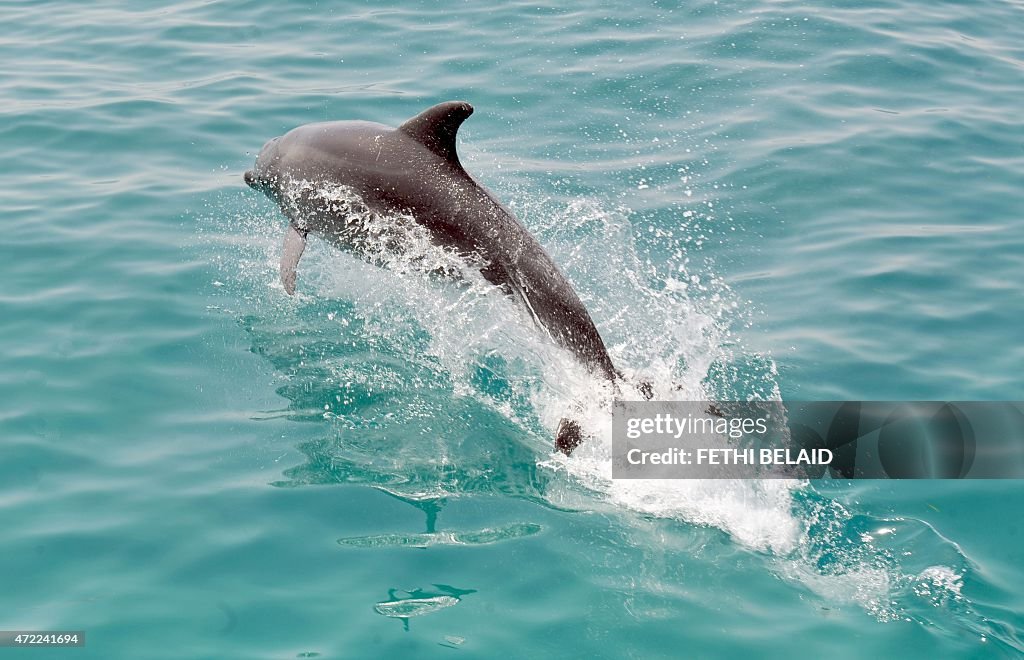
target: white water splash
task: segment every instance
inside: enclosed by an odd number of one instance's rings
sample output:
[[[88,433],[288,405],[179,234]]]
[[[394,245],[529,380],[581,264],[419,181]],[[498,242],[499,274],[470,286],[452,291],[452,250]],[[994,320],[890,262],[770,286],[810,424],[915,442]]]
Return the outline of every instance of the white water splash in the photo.
[[[573,480],[614,504],[647,514],[718,527],[750,549],[786,554],[793,548],[801,525],[791,512],[790,493],[796,482],[739,480],[683,481],[611,479],[610,409],[613,393],[608,385],[592,377],[565,351],[553,345],[524,311],[480,277],[477,266],[432,243],[427,233],[407,218],[381,218],[352,204],[348,190],[338,187],[315,190],[325,206],[343,205],[361,226],[369,229],[359,251],[373,255],[369,263],[323,248],[313,250],[303,265],[305,279],[323,295],[344,297],[354,303],[362,316],[395,320],[395,310],[405,310],[430,336],[429,355],[451,375],[455,394],[475,396],[468,378],[481,356],[496,354],[516,366],[514,386],[527,393],[546,436],[541,438],[540,464],[569,474]],[[537,232],[579,290],[605,337],[614,362],[628,375],[652,382],[659,399],[692,400],[710,398],[704,383],[714,363],[731,359],[736,338],[730,333],[731,313],[736,307],[726,287],[706,274],[691,274],[676,266],[668,277],[661,277],[638,255],[626,209],[606,211],[590,199],[577,199],[562,208],[518,208],[520,215],[548,218]],[[557,422],[570,411],[594,437],[571,458],[549,453]],[[767,369],[758,387],[777,397],[773,369]],[[458,282],[440,282],[424,275],[440,270],[457,274]],[[299,184],[308,195],[308,184]]]
[[[284,297],[276,280],[282,217],[262,211],[239,219],[228,242],[249,255],[232,264],[248,289],[266,287],[266,301],[291,323],[296,312],[314,303],[331,308],[331,299],[344,299],[346,312],[328,311],[325,317],[345,332],[354,314],[371,344],[396,347],[401,360],[443,374],[453,397],[468,397],[492,409],[523,429],[522,440],[535,452],[537,465],[557,478],[546,494],[554,504],[586,508],[602,501],[617,508],[722,530],[742,547],[769,555],[777,575],[803,586],[830,604],[852,603],[882,622],[905,618],[907,593],[940,608],[959,602],[960,572],[939,563],[924,570],[905,567],[875,545],[878,535],[891,533],[892,524],[855,534],[856,544],[847,540],[850,513],[831,500],[812,510],[800,510],[793,498],[805,490],[804,482],[777,480],[611,480],[610,387],[586,372],[568,352],[556,347],[520,307],[481,277],[475,265],[432,243],[425,231],[407,218],[378,217],[367,212],[357,220],[371,229],[363,240],[362,258],[313,239],[300,269],[298,297]],[[578,198],[566,204],[534,203],[519,197],[512,204],[577,287],[609,347],[612,358],[628,377],[649,380],[661,399],[697,400],[714,398],[723,386],[712,376],[720,364],[741,365],[720,370],[732,386],[753,398],[777,398],[776,371],[771,359],[746,354],[731,330],[742,313],[728,288],[706,273],[691,273],[686,251],[666,269],[658,269],[639,253],[627,209],[607,210],[593,200]],[[317,362],[337,383],[362,382],[380,392],[397,392],[418,382],[386,365],[368,371],[363,363],[334,358]],[[594,437],[568,458],[553,451],[553,434],[560,418],[570,409]],[[503,376],[527,408],[489,397],[474,384],[473,373],[498,356]],[[436,440],[425,455],[411,447],[394,456],[396,471],[422,460],[456,466],[462,458]],[[319,190],[326,203],[353,204],[344,188]],[[453,485],[423,483],[431,497],[446,496]],[[323,413],[346,428],[362,426],[359,420]],[[431,409],[408,413],[431,417]]]
[[[347,188],[297,181],[288,188],[288,196],[346,215],[349,224],[358,230],[352,245],[356,256],[313,239],[300,267],[299,291],[311,296],[346,299],[381,338],[400,344],[412,323],[430,336],[425,355],[409,355],[410,360],[430,360],[450,375],[454,395],[476,397],[529,431],[537,447],[539,465],[569,475],[571,480],[611,503],[643,513],[720,528],[747,548],[783,554],[793,550],[801,523],[792,513],[790,496],[796,482],[740,480],[611,480],[610,423],[611,388],[585,371],[569,353],[554,345],[526,312],[481,277],[479,266],[432,242],[427,231],[404,215],[382,217],[367,210]],[[693,211],[680,218],[678,234],[659,230],[659,242],[672,248],[676,262],[660,270],[638,252],[628,208],[607,209],[594,200],[579,197],[561,205],[520,195],[510,205],[535,233],[574,284],[605,339],[613,360],[629,378],[651,381],[658,399],[699,400],[715,396],[708,388],[709,373],[742,353],[731,330],[738,313],[735,298],[724,284],[707,272],[691,272],[685,246],[695,219]],[[470,376],[486,357],[497,355],[505,362],[511,386],[530,401],[533,420],[475,391]],[[569,459],[553,452],[553,436],[559,420],[570,411],[594,437]],[[283,220],[264,219],[262,278],[276,290],[276,262],[279,256],[276,237]],[[763,359],[764,366],[741,387],[761,398],[777,398],[774,364]],[[345,365],[338,365],[340,380],[354,377]]]

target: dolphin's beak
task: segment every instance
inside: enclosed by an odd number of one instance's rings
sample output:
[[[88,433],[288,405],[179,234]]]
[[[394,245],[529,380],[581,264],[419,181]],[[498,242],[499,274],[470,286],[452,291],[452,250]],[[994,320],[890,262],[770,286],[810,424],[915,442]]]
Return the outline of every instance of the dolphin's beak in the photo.
[[[245,172],[243,177],[246,184],[253,189],[262,193],[274,201],[278,201],[278,193],[273,181],[268,181],[267,179],[261,178],[251,170]]]

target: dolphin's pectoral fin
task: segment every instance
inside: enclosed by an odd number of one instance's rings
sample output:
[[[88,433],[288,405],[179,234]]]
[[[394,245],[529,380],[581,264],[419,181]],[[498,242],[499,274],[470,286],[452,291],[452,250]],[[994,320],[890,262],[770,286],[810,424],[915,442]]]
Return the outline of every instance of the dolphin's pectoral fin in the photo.
[[[402,124],[399,129],[426,147],[445,160],[461,167],[456,153],[456,133],[462,122],[473,113],[473,108],[469,103],[458,101],[450,101],[433,106]]]
[[[567,456],[570,456],[575,448],[581,444],[583,440],[583,432],[581,427],[578,422],[568,418],[562,418],[557,429],[555,443],[556,449]]]
[[[279,268],[281,282],[287,294],[291,295],[295,293],[296,276],[296,268],[306,246],[306,233],[296,228],[294,224],[289,223],[284,239],[282,255]]]

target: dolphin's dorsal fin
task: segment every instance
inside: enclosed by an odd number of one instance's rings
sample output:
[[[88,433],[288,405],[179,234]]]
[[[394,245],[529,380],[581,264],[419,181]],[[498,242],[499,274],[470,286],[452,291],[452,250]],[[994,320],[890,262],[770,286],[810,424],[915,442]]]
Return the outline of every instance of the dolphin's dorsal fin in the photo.
[[[468,103],[460,101],[450,101],[433,106],[402,124],[399,129],[428,148],[440,157],[453,164],[460,165],[456,151],[456,134],[463,121],[473,113],[473,107]]]

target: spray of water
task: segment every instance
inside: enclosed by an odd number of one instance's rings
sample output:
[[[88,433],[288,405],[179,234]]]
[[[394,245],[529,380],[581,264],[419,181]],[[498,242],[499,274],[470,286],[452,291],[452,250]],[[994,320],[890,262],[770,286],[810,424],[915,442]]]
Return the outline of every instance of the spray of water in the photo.
[[[247,300],[264,327],[254,342],[280,366],[286,383],[279,391],[293,400],[292,415],[329,421],[343,439],[306,449],[312,464],[330,463],[331,468],[293,470],[293,483],[344,481],[372,483],[414,499],[430,499],[484,486],[544,498],[558,505],[586,506],[587,499],[624,510],[720,529],[743,547],[771,556],[776,574],[802,585],[829,602],[853,602],[881,621],[927,617],[914,613],[921,600],[934,607],[968,607],[960,591],[968,568],[956,547],[913,523],[859,519],[838,503],[819,496],[803,482],[779,480],[611,480],[610,404],[612,393],[536,327],[528,313],[481,277],[478,264],[431,242],[427,233],[409,217],[375,215],[344,189],[295,182],[296,194],[316,196],[325,207],[344,211],[359,231],[343,252],[314,239],[302,263],[298,296],[289,300],[276,280],[282,218],[261,204],[233,214],[218,212],[224,231],[217,238],[223,280],[237,284],[235,295]],[[693,231],[706,232],[692,211],[680,218],[678,234],[664,231],[657,237],[670,259],[658,263],[639,250],[629,210],[582,196],[563,202],[506,194],[515,213],[531,228],[574,283],[602,333],[614,362],[630,377],[651,381],[659,399],[778,398],[777,372],[772,359],[747,352],[733,330],[745,313],[727,285],[710,273],[696,271],[690,260]],[[571,407],[593,437],[568,458],[553,451],[553,429]],[[919,539],[927,565],[910,565],[897,548],[879,543],[889,527]],[[495,447],[517,446],[504,472],[491,469]],[[481,440],[479,412],[465,413],[467,401],[498,419]],[[338,335],[315,352],[303,331],[318,339]],[[516,471],[529,472],[528,483],[517,483]],[[566,489],[586,495],[566,498]],[[535,471],[548,475],[539,485]]]

